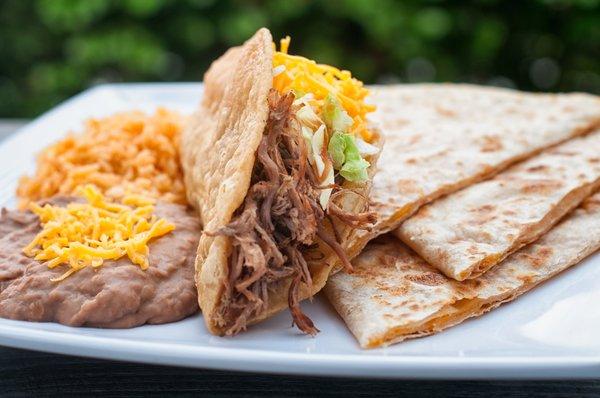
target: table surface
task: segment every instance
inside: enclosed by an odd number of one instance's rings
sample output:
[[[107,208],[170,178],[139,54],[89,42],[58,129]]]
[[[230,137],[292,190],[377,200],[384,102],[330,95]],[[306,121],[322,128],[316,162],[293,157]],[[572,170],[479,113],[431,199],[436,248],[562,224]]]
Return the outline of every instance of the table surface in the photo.
[[[314,396],[375,396],[379,397],[411,395],[432,397],[440,396],[481,397],[528,397],[534,395],[553,397],[573,396],[584,397],[600,396],[600,381],[518,381],[405,381],[304,377],[227,372],[156,366],[73,357],[0,347],[0,397],[33,396],[39,397],[60,395],[65,397],[98,394],[105,396],[138,396],[174,394],[179,395],[196,395],[207,392],[211,396]],[[20,120],[0,120],[0,142],[12,133],[26,121]]]

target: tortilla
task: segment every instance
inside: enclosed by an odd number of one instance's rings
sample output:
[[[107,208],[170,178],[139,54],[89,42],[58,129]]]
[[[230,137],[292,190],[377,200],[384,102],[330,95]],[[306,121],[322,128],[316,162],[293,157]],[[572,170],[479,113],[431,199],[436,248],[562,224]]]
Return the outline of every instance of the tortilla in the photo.
[[[514,299],[539,284],[582,260],[600,248],[600,194],[596,194],[587,200],[575,211],[538,240],[513,254],[496,267],[478,278],[461,282],[448,278],[427,263],[401,242],[389,235],[383,237],[369,244],[363,253],[354,260],[355,274],[339,273],[331,277],[325,289],[328,298],[342,317],[363,348],[372,348],[396,343],[406,339],[430,335],[457,324],[468,318],[478,316]]]
[[[600,98],[585,94],[533,94],[504,89],[452,84],[409,85],[380,86],[372,88],[372,101],[379,107],[373,118],[384,132],[386,144],[379,161],[379,172],[374,178],[371,194],[373,202],[372,208],[379,213],[379,223],[372,232],[363,232],[350,251],[356,255],[370,239],[395,228],[424,204],[487,178],[515,163],[532,156],[544,149],[588,132],[600,124]]]
[[[575,139],[550,149],[535,157],[512,167],[489,180],[469,187],[425,206],[393,232],[398,237],[427,261],[446,275],[459,281],[479,276],[500,262],[511,253],[536,239],[547,231],[564,216],[600,187],[600,129],[587,136]]]
[[[205,231],[216,231],[229,223],[247,196],[257,158],[256,154],[269,118],[268,96],[273,84],[273,46],[271,34],[267,29],[261,29],[241,47],[231,49],[211,66],[204,78],[204,96],[201,105],[182,134],[181,155],[189,203],[198,210]],[[228,305],[224,296],[228,282],[228,262],[233,250],[232,237],[205,234],[201,236],[197,252],[196,265],[196,280],[199,296],[199,302],[207,327],[211,333],[221,335],[226,333],[226,328],[221,324],[223,309]],[[310,297],[323,287],[332,268],[339,266],[338,259],[330,247],[317,239],[317,247],[311,250],[314,260],[306,257],[313,287],[301,283],[299,297],[303,299]],[[269,300],[263,313],[248,320],[248,324],[256,323],[288,307],[288,293],[292,277],[269,289]],[[371,179],[376,169],[377,156],[373,155],[367,159],[371,164],[368,181],[361,183],[348,183],[343,186],[356,190],[358,194],[351,198],[345,197],[340,206],[351,212],[358,212],[365,204]],[[332,223],[343,248],[350,242],[351,229],[343,224]],[[377,132],[373,130],[377,136],[372,144],[378,146],[382,145]]]
[[[271,38],[268,32],[261,31],[241,48],[233,48],[212,64],[205,76],[203,102],[182,134],[181,145],[181,155],[188,202],[197,209],[204,229],[212,228],[230,221],[232,214],[242,202],[249,186],[255,151],[261,138],[268,111],[265,99],[271,83],[270,59],[272,55]],[[216,310],[223,287],[226,269],[223,265],[226,261],[231,246],[224,237],[211,238],[203,235],[198,245],[196,263],[196,279],[199,303],[205,318],[209,319]],[[243,68],[239,67],[240,56],[247,60]],[[231,79],[231,84],[225,84],[226,77]],[[234,92],[239,87],[240,93]]]

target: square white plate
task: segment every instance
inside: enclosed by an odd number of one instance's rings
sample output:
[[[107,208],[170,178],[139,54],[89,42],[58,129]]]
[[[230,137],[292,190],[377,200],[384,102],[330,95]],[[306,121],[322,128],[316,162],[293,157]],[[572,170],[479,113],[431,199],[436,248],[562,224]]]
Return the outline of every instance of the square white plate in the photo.
[[[361,350],[338,316],[322,297],[318,297],[311,303],[305,302],[303,306],[322,332],[315,338],[304,336],[291,327],[290,315],[284,313],[234,338],[220,338],[208,334],[199,315],[173,324],[141,327],[127,330],[108,330],[88,328],[71,328],[56,324],[23,322],[0,319],[0,345],[75,355],[160,364],[247,371],[317,375],[408,378],[585,378],[600,376],[600,255],[597,254],[515,301],[479,318],[471,320],[437,335],[407,342],[387,348],[372,350]],[[160,105],[188,113],[196,107],[202,92],[201,84],[129,84],[100,86],[89,90],[64,103],[32,122],[0,145],[0,206],[15,206],[14,192],[19,175],[33,170],[35,153],[70,130],[80,130],[85,119],[131,109],[151,111]]]

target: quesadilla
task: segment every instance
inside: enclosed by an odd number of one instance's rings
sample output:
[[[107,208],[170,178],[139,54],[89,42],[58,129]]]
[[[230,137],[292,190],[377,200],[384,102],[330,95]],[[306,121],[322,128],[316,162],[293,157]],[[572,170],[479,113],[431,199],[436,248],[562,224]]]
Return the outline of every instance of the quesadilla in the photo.
[[[353,263],[355,270],[353,274],[339,273],[331,277],[325,289],[328,298],[342,317],[363,348],[372,348],[392,344],[406,339],[430,335],[457,324],[471,317],[478,316],[514,299],[539,284],[582,260],[600,248],[600,193],[588,199],[576,210],[537,241],[517,251],[500,264],[477,279],[460,282],[448,278],[428,264],[400,241],[389,235],[384,236],[370,243],[365,250]]]
[[[496,265],[511,253],[538,238],[600,187],[600,129],[590,135],[572,140],[545,151],[539,155],[512,167],[489,180],[469,187],[425,206],[400,226],[394,234],[432,265],[449,277],[459,280],[477,277]]]
[[[351,255],[356,254],[373,237],[396,228],[420,207],[438,198],[490,177],[512,164],[530,157],[544,149],[588,132],[600,124],[600,98],[585,94],[533,94],[504,89],[450,84],[425,84],[372,87],[372,101],[378,108],[373,117],[383,131],[386,143],[378,164],[379,171],[374,179],[371,197],[373,202],[372,209],[378,213],[378,222],[371,232],[363,231],[351,249]]]
[[[277,52],[269,30],[261,29],[243,45],[229,50],[211,66],[204,78],[204,98],[192,121],[182,134],[181,155],[189,202],[198,210],[204,229],[197,251],[196,276],[200,305],[209,332],[221,335],[232,335],[244,330],[248,326],[289,307],[295,324],[305,333],[313,334],[318,331],[309,318],[300,310],[299,301],[312,296],[323,287],[331,269],[342,266],[352,267],[344,251],[352,240],[355,229],[368,229],[375,221],[373,213],[369,212],[367,196],[381,144],[377,130],[368,124],[367,115],[376,108],[364,101],[369,91],[348,72],[301,57],[288,54],[289,38],[283,39]]]

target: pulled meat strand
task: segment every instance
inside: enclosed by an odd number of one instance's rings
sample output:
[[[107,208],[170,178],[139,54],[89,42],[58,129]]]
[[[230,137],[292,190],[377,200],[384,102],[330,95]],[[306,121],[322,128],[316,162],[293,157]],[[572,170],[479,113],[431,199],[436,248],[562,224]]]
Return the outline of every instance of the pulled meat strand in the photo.
[[[299,329],[312,336],[314,336],[320,331],[315,326],[312,320],[307,316],[303,313],[300,307],[298,298],[299,296],[299,287],[301,280],[301,275],[297,274],[294,278],[291,283],[290,288],[288,294],[288,301],[291,314],[292,314],[293,322]]]
[[[341,245],[337,241],[337,240],[328,233],[322,229],[317,230],[317,234],[321,240],[331,248],[340,259],[344,268],[348,272],[353,272],[353,267],[350,262],[344,250]]]
[[[357,229],[361,229],[369,231],[372,229],[373,224],[375,224],[377,220],[377,215],[373,212],[352,213],[345,211],[332,201],[329,202],[328,209],[328,214],[335,217],[345,224],[353,228]]]
[[[346,211],[336,204],[336,199],[342,195],[346,195],[351,193],[360,197],[364,200],[365,206],[368,210],[369,199],[360,193],[349,189],[341,191],[337,191],[332,194],[330,200],[328,207],[328,214],[334,216],[347,225],[353,228],[370,231],[377,220],[377,216],[375,212],[367,211],[356,213]]]

